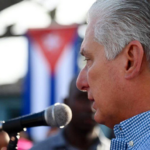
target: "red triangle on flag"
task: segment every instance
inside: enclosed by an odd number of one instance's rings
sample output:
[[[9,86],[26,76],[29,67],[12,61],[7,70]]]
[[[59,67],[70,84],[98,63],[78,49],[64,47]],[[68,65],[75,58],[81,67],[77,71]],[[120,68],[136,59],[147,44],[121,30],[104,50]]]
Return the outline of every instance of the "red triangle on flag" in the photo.
[[[77,27],[70,27],[68,28],[63,28],[39,30],[30,30],[29,32],[30,36],[34,39],[39,46],[41,51],[46,59],[52,72],[54,73],[55,71],[55,67],[61,55],[65,49],[66,46],[71,43],[75,39],[77,30]]]

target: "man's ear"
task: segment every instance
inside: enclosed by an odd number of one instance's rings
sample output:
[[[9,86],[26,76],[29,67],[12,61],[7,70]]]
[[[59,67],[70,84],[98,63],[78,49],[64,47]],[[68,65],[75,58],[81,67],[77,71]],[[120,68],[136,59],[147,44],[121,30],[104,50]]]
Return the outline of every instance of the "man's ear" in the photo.
[[[140,42],[138,41],[131,41],[125,48],[125,55],[126,59],[125,66],[125,78],[127,79],[131,79],[137,76],[140,72],[141,68],[144,55],[144,51],[142,46]]]

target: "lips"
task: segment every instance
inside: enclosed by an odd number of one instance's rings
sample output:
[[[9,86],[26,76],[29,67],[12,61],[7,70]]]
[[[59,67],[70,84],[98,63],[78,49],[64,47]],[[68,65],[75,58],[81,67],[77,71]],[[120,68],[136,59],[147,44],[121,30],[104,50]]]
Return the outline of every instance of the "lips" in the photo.
[[[86,91],[88,92],[88,98],[90,101],[94,101],[94,99],[91,92],[90,91]]]
[[[95,102],[93,102],[92,107],[92,108],[94,111],[95,113],[96,111],[96,106]]]
[[[92,109],[94,113],[95,111],[94,105],[95,101],[92,97],[91,97],[88,96],[88,98],[93,104],[92,105]]]

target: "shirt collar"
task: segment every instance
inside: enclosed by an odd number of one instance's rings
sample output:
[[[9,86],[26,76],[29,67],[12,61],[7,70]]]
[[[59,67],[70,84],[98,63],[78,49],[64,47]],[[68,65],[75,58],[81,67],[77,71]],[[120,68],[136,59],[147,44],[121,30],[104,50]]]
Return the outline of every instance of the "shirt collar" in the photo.
[[[150,131],[150,111],[148,111],[143,113],[142,113],[131,118],[124,121],[119,124],[115,125],[114,130],[114,131],[116,138],[120,138],[125,139],[125,140],[128,144],[130,141],[133,141],[135,145],[136,144],[140,141],[139,140],[144,136],[142,135],[146,135],[147,132]]]

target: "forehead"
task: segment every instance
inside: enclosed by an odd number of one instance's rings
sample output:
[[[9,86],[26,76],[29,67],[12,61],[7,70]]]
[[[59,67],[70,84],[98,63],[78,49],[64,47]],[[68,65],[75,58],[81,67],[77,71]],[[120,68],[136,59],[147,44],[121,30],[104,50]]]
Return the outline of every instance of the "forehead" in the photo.
[[[85,34],[84,41],[86,41],[90,39],[90,40],[93,39],[94,41],[94,21],[93,24],[91,23],[88,24],[87,27]]]
[[[85,51],[90,48],[91,45],[95,42],[94,39],[94,32],[93,28],[90,27],[92,26],[88,26],[86,30],[85,36],[83,42],[82,42],[80,51],[82,55],[83,50],[84,51]]]
[[[93,26],[95,25],[89,25],[87,28],[84,40],[83,40],[80,51],[81,55],[85,56],[89,57],[87,56],[91,56],[96,55],[97,56],[100,51],[103,50],[104,52],[104,46],[99,43],[96,39],[94,35],[94,31]]]

